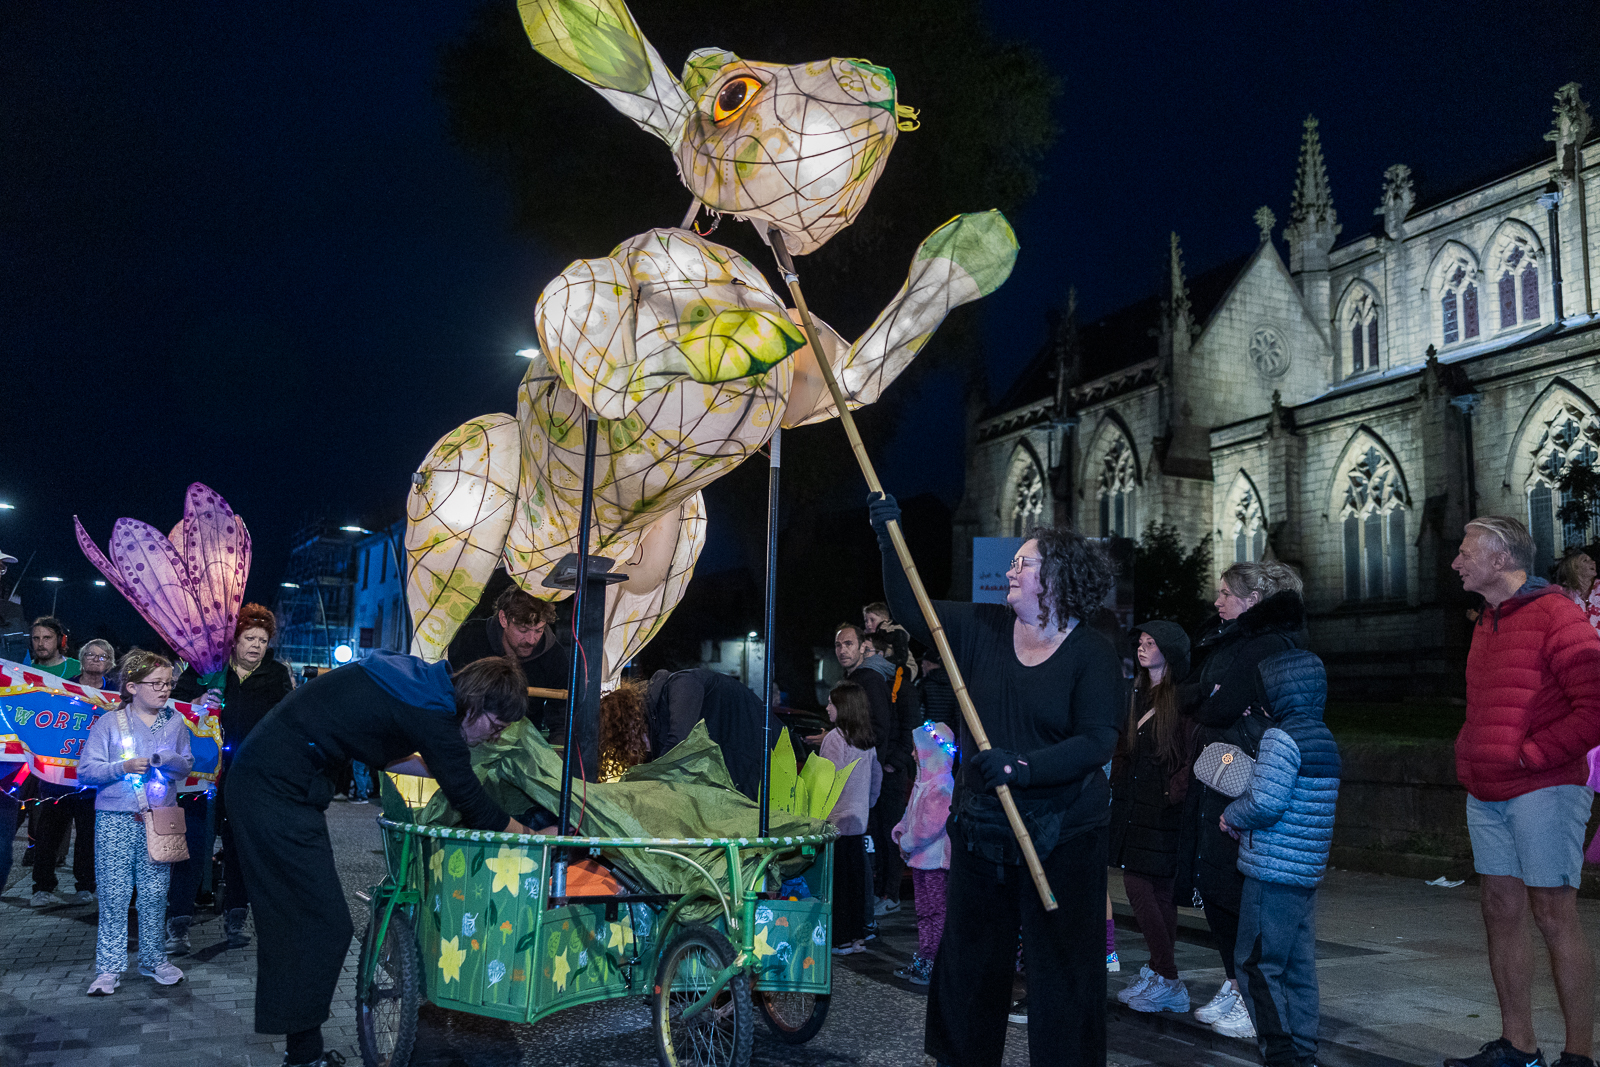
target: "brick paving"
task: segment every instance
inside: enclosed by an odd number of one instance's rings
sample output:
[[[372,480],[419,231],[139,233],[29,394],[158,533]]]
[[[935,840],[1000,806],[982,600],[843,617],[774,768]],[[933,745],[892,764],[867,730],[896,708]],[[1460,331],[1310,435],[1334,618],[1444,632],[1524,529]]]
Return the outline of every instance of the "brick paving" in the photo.
[[[226,948],[220,915],[198,912],[191,933],[192,953],[172,960],[186,973],[184,982],[165,988],[138,974],[136,951],[130,948],[129,966],[115,995],[91,998],[85,993],[92,978],[98,914],[95,904],[30,908],[31,870],[17,863],[0,902],[0,1067],[76,1067],[280,1067],[283,1038],[253,1033],[253,1004],[256,961],[253,922],[250,947]],[[381,860],[371,852],[378,842],[373,807],[337,804],[330,809],[330,827],[344,856],[341,866],[359,932],[366,922],[352,893],[381,877]],[[324,1028],[325,1041],[359,1063],[351,1004],[358,948],[353,942],[336,995],[334,1016]],[[20,862],[25,836],[19,834],[15,854]],[[137,928],[133,923],[130,944],[136,944]]]

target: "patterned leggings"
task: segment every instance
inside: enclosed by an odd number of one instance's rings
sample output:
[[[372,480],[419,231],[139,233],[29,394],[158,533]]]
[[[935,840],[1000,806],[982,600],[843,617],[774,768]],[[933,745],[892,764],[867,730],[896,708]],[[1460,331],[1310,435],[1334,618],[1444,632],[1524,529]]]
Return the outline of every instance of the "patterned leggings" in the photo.
[[[95,816],[95,853],[99,914],[96,959],[96,973],[121,973],[126,969],[128,940],[127,917],[135,886],[138,890],[139,942],[139,966],[149,972],[168,959],[164,949],[167,896],[171,872],[170,865],[151,862],[147,850],[144,825],[128,812],[96,811]]]
[[[947,870],[941,868],[929,870],[912,869],[914,899],[917,917],[919,953],[930,965],[937,954],[945,922]]]

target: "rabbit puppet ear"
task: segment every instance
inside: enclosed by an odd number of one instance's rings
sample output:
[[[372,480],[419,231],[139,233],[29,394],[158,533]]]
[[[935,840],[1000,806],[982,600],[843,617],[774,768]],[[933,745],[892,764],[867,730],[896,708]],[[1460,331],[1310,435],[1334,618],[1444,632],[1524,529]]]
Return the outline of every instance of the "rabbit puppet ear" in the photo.
[[[684,125],[693,105],[680,82],[645,39],[622,0],[519,0],[519,12],[535,51],[597,90],[612,106],[676,150],[682,141]]]

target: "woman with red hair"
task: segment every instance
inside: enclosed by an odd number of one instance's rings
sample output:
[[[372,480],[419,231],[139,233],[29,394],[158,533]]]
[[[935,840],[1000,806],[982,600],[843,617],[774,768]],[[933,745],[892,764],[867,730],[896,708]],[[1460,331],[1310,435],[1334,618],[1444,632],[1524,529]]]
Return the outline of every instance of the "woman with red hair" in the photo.
[[[275,659],[270,644],[278,629],[274,613],[260,604],[248,603],[240,609],[224,688],[204,689],[193,666],[187,669],[174,687],[173,698],[218,708],[223,737],[222,770],[226,769],[245,737],[294,687],[288,665]],[[168,898],[166,951],[170,955],[183,955],[190,950],[189,934],[201,881],[212,851],[206,828],[206,805],[211,799],[206,793],[184,794],[190,859],[174,868]],[[250,941],[244,931],[249,900],[220,789],[215,792],[214,825],[222,837],[224,886],[221,905],[228,947],[242,947]]]

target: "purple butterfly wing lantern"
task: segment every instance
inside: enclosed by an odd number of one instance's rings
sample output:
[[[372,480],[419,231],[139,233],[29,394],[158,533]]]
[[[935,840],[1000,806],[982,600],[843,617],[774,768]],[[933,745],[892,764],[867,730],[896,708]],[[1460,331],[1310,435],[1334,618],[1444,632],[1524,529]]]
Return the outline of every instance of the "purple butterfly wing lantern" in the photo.
[[[126,517],[116,520],[109,544],[109,558],[97,547],[74,515],[77,539],[86,556],[125,597],[166,642],[201,675],[203,685],[220,685],[220,674],[227,665],[251,560],[251,541],[244,523],[215,491],[197,481],[187,489],[183,520],[166,536],[150,525]]]

